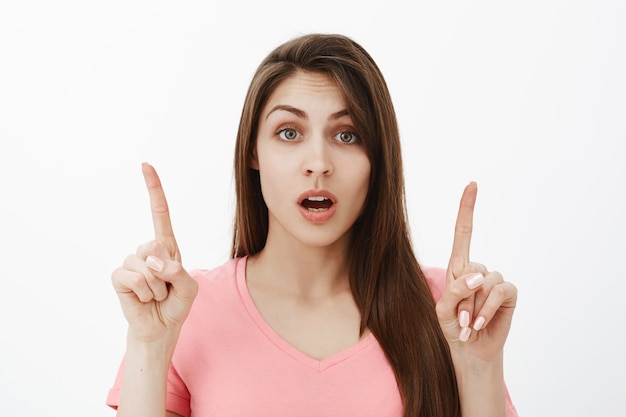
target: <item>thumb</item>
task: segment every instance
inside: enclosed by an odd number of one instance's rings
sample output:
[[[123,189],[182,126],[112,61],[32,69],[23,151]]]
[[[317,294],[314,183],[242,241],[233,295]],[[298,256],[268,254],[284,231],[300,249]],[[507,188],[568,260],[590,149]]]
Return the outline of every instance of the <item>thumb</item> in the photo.
[[[146,259],[146,265],[151,271],[154,277],[163,281],[170,285],[170,290],[179,300],[186,302],[192,302],[196,295],[198,288],[198,284],[183,267],[180,261],[160,258],[154,255],[149,255]]]

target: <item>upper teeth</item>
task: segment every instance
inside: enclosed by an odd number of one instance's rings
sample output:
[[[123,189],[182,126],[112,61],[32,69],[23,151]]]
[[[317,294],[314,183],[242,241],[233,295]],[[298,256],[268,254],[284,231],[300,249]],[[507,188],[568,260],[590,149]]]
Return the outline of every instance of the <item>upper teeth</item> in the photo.
[[[313,201],[322,201],[327,200],[327,198],[322,196],[312,196],[307,198],[307,199]]]

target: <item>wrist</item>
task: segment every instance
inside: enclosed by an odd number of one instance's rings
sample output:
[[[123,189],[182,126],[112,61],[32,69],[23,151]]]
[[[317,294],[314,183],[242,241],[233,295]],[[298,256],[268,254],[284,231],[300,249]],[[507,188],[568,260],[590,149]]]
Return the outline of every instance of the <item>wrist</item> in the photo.
[[[146,338],[129,328],[127,335],[126,352],[126,356],[130,355],[143,358],[150,361],[157,362],[161,362],[169,364],[173,355],[178,339],[178,332],[171,334],[167,334],[157,338]]]
[[[462,414],[464,417],[477,416],[485,417],[489,416],[500,417],[505,415],[506,404],[504,378],[502,355],[497,358],[486,360],[469,355],[453,355],[453,360],[457,382],[457,386],[461,403]]]
[[[121,394],[118,407],[118,416],[129,416],[148,415],[159,416],[165,414],[166,400],[166,390],[168,373],[176,343],[170,339],[164,338],[147,341],[137,337],[133,332],[129,331],[125,356],[124,375]]]
[[[451,350],[451,355],[457,376],[467,376],[487,378],[491,378],[501,376],[503,375],[503,353],[501,352],[495,356],[487,359],[480,357],[470,353],[465,352],[462,349],[458,350]]]

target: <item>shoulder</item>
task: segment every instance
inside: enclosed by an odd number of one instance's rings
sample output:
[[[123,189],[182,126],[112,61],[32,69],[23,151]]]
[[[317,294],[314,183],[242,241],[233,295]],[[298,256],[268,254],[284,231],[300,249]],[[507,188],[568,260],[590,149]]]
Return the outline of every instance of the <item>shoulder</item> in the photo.
[[[442,297],[445,291],[446,287],[446,277],[447,269],[439,267],[427,266],[420,265],[421,269],[424,274],[432,294],[436,303]]]
[[[188,272],[198,283],[200,293],[207,291],[214,291],[219,287],[231,287],[236,284],[238,268],[242,266],[242,258],[227,259],[224,263],[215,267],[207,269],[195,269]],[[245,269],[245,262],[243,266]]]
[[[211,282],[218,281],[224,278],[232,277],[235,275],[238,261],[242,258],[227,259],[223,264],[212,268],[202,269],[194,269],[189,272],[191,276],[195,279],[199,281],[207,281]]]
[[[228,260],[221,265],[211,269],[198,269],[189,271],[190,275],[198,282],[198,292],[183,326],[177,347],[177,351],[184,352],[194,352],[198,349],[204,349],[204,340],[207,334],[215,335],[230,328],[240,327],[240,322],[245,315],[245,310],[241,300],[238,282],[239,275],[243,273],[240,269],[245,268],[245,263],[240,258]]]
[[[245,271],[245,262],[242,262],[242,258],[236,258],[234,259],[229,259],[220,265],[209,269],[196,269],[189,271],[191,277],[198,282],[198,293],[191,308],[190,317],[185,321],[190,321],[195,322],[194,316],[200,316],[203,322],[206,317],[210,317],[216,314],[216,312],[225,308],[235,308],[238,304],[239,298],[238,279],[238,275]]]

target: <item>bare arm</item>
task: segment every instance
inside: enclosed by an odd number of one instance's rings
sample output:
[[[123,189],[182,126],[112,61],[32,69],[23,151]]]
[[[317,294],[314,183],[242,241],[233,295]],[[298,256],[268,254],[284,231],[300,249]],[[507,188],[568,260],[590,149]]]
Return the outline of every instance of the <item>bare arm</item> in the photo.
[[[180,255],[172,229],[166,199],[156,172],[150,165],[144,164],[142,168],[149,194],[156,239],[140,246],[135,253],[126,258],[122,267],[115,270],[112,275],[112,283],[118,295],[125,317],[129,323],[122,390],[117,416],[139,417],[172,416],[177,415],[166,411],[166,390],[168,370],[182,325],[188,314],[198,289],[197,284],[182,267]]]
[[[506,402],[503,371],[503,349],[510,327],[517,298],[517,290],[514,285],[505,281],[500,273],[488,270],[485,266],[469,261],[469,253],[477,188],[475,183],[471,183],[465,188],[460,205],[456,225],[452,253],[447,273],[447,282],[445,294],[437,304],[437,312],[440,324],[449,343],[456,373],[463,417],[505,417]]]
[[[166,388],[168,368],[171,358],[171,347],[159,341],[149,345],[130,341],[127,345],[123,385],[117,415],[118,417],[129,416],[166,416]]]

